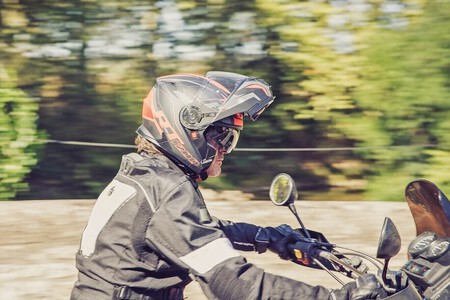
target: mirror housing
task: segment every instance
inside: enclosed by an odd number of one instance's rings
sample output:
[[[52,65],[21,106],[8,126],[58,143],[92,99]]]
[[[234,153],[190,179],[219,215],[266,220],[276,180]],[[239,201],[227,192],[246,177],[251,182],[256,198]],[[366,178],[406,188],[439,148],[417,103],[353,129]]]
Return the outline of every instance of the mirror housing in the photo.
[[[401,238],[397,229],[393,222],[390,218],[386,217],[381,231],[376,257],[379,258],[388,260],[398,254],[400,250],[401,246]]]
[[[288,206],[293,203],[294,203],[297,198],[297,190],[294,181],[291,176],[285,173],[281,173],[273,178],[270,188],[269,195],[271,200],[275,205],[280,206]]]
[[[305,237],[310,239],[311,235],[310,234],[303,224],[296,210],[294,203],[298,196],[296,187],[294,181],[291,176],[285,173],[281,173],[273,178],[270,188],[269,195],[271,200],[275,205],[280,206],[287,206],[295,216],[301,227],[301,229]]]

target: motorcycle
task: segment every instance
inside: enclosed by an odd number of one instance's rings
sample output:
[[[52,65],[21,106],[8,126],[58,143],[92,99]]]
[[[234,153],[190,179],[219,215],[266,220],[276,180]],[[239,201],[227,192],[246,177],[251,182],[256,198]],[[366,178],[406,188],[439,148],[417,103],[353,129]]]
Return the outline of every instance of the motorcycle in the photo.
[[[294,203],[297,199],[297,190],[294,180],[288,174],[280,173],[272,181],[269,193],[271,201],[278,206],[287,206],[295,216],[300,226],[296,231],[300,236],[301,242],[290,244],[291,261],[300,265],[324,270],[340,283],[344,285],[343,281],[336,275],[341,274],[354,279],[370,271],[367,264],[375,265],[377,278],[389,295],[386,299],[422,299],[439,300],[450,299],[450,201],[438,187],[430,181],[422,180],[414,181],[408,184],[405,190],[405,197],[415,222],[417,236],[410,244],[408,248],[408,260],[401,269],[395,271],[388,268],[389,260],[400,252],[401,244],[401,238],[395,225],[389,217],[385,217],[384,223],[381,230],[376,257],[367,254],[362,252],[337,245],[329,242],[322,233],[308,229],[304,225],[297,212]],[[304,248],[305,242],[312,247],[311,257],[305,257]]]

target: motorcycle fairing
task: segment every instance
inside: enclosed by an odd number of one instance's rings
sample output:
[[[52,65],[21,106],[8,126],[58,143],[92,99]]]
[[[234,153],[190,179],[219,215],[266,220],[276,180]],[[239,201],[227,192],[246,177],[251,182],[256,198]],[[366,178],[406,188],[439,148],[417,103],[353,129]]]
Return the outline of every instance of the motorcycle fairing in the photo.
[[[438,187],[432,182],[425,180],[412,181],[406,188],[405,193],[405,198],[411,211],[416,227],[416,233],[418,235],[426,231],[431,231],[436,233],[440,237],[450,237],[450,201]]]

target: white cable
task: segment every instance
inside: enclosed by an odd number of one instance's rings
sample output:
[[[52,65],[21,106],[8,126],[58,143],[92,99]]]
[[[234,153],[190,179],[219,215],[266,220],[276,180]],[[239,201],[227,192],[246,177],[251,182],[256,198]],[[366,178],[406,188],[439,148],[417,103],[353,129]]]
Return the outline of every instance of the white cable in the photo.
[[[347,151],[370,150],[382,149],[413,148],[430,148],[442,146],[447,146],[449,145],[426,144],[420,145],[409,145],[387,146],[379,146],[357,147],[335,147],[313,148],[236,148],[232,151],[243,152],[313,152],[336,151]],[[71,145],[98,147],[123,148],[135,148],[135,146],[133,145],[122,144],[106,143],[84,142],[80,141],[68,141],[45,139],[38,139],[38,142],[45,143],[51,143]]]

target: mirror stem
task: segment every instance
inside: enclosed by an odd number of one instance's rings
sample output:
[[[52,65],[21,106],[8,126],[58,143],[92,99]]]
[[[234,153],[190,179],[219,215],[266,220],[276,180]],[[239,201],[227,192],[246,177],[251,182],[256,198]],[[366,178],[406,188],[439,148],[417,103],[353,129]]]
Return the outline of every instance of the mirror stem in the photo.
[[[301,227],[302,231],[306,237],[310,239],[311,237],[308,231],[303,224],[300,218],[297,213],[296,209],[294,205],[294,203],[290,203],[289,206],[289,208],[291,211],[295,216]]]
[[[390,259],[385,259],[385,262],[382,273],[382,279],[385,284],[387,284],[387,276],[388,266]]]

